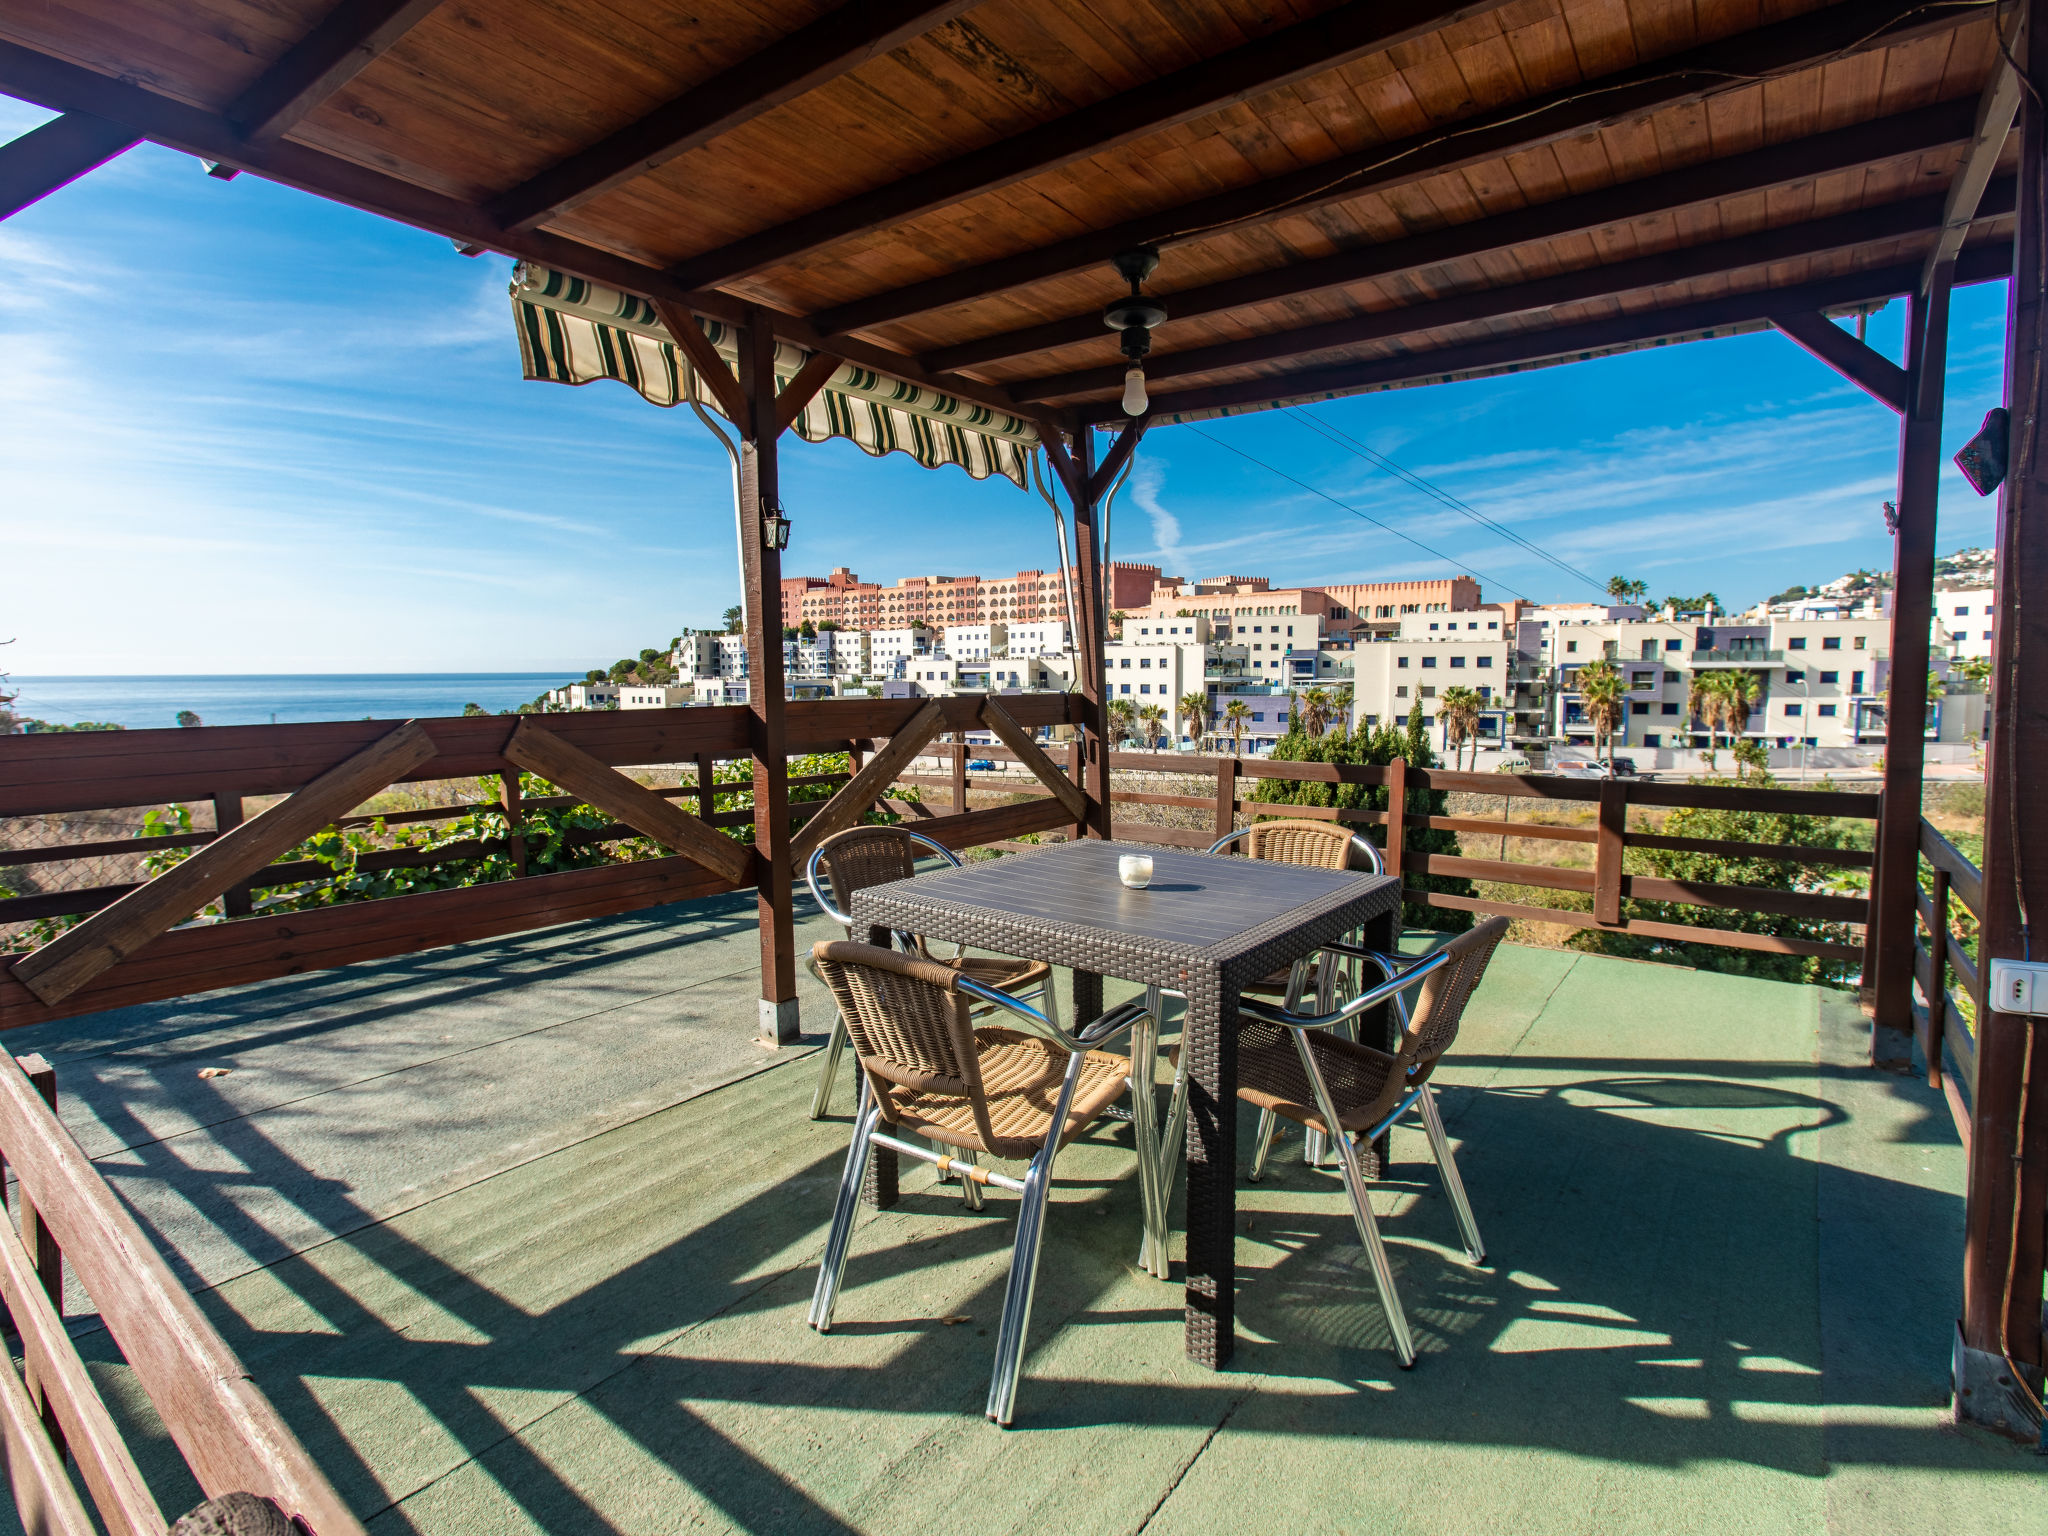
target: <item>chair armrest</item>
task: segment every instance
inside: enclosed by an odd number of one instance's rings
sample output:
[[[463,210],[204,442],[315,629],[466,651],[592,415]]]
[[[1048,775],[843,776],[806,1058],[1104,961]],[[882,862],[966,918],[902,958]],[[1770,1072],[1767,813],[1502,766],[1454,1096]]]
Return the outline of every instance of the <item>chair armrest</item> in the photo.
[[[1350,836],[1350,854],[1361,855],[1369,871],[1375,874],[1385,874],[1384,859],[1378,847],[1368,839],[1355,833]],[[1206,851],[1211,854],[1219,853],[1231,843],[1248,834],[1255,828],[1251,825],[1233,831],[1216,840]]]
[[[1321,1015],[1303,1015],[1255,998],[1240,998],[1238,1013],[1272,1024],[1296,1030],[1326,1028],[1349,1020],[1394,998],[1447,964],[1451,957],[1448,949],[1439,951],[1406,968],[1394,969],[1388,958],[1369,951],[1353,951],[1378,962],[1391,973],[1378,986],[1368,989],[1336,1011]],[[1328,945],[1327,949],[1340,949],[1338,945]]]
[[[1096,1020],[1075,1032],[1069,1032],[1041,1011],[1007,994],[961,975],[954,983],[956,989],[977,1001],[999,1007],[1018,1021],[1024,1032],[1046,1040],[1071,1053],[1085,1052],[1128,1030],[1146,1011],[1143,999],[1132,999],[1111,1009]]]

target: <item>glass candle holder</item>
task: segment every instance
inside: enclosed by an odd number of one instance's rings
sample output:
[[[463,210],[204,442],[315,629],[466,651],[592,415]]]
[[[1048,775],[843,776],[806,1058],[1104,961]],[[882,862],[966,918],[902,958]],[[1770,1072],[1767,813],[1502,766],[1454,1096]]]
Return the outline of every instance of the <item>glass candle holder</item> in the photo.
[[[1119,857],[1118,872],[1121,883],[1130,889],[1143,889],[1148,886],[1153,874],[1153,859],[1150,855],[1124,854]]]

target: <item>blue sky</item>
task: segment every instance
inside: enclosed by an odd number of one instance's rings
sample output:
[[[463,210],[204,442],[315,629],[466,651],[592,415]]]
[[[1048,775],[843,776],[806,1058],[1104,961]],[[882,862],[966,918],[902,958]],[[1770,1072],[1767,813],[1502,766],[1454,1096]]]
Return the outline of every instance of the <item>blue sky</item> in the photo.
[[[247,177],[218,183],[189,158],[145,145],[0,225],[0,435],[4,666],[17,674],[584,669],[710,621],[738,597],[727,459],[696,422],[605,382],[577,390],[522,381],[506,295],[507,261],[463,258],[443,240]],[[1736,603],[1890,559],[1879,504],[1892,493],[1897,419],[1780,337],[1764,334],[1450,386],[1365,396],[1312,408],[1324,418],[1593,576],[1637,575],[1659,593],[1711,590]],[[1116,518],[1113,553],[1185,575],[1264,574],[1279,584],[1408,578],[1446,572],[1441,561],[1181,427],[1148,438]],[[845,563],[868,579],[1051,566],[1055,552],[1043,504],[1007,484],[787,439],[783,492],[795,529],[786,570],[819,573]],[[1279,413],[1206,424],[1204,430],[1456,558],[1494,597],[1581,598],[1584,587]],[[2004,284],[1957,295],[1946,445],[1953,453],[1999,397]],[[1992,512],[1950,468],[1943,481],[1940,548],[1989,542]],[[0,139],[27,130],[47,115],[0,97]],[[1898,356],[1900,305],[1872,320],[1871,342]]]

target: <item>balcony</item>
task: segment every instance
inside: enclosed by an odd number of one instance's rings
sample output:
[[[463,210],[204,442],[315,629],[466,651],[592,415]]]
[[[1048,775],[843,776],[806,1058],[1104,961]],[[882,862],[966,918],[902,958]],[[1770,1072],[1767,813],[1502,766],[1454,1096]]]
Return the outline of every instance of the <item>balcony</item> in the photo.
[[[1316,1529],[1334,1497],[1357,1500],[1362,1450],[1426,1459],[1410,1491],[1478,1528],[1528,1529],[1532,1492],[1557,1511],[1628,1508],[1628,1529],[1677,1528],[1782,1489],[1788,1528],[1818,1530],[1832,1501],[1909,1500],[1959,1531],[2029,1528],[2041,1488],[2023,1456],[1947,1425],[1944,1339],[1918,1322],[1951,1310],[1964,1170],[1937,1089],[1863,1068],[1861,1018],[1841,993],[1539,949],[1503,948],[1437,1082],[1493,1260],[1467,1269],[1416,1134],[1397,1132],[1383,1220],[1423,1357],[1397,1371],[1334,1177],[1305,1169],[1290,1138],[1264,1184],[1241,1186],[1239,1357],[1221,1377],[1182,1358],[1179,1291],[1134,1266],[1139,1200],[1126,1131],[1104,1122],[1063,1157],[1048,1225],[1020,1429],[1005,1437],[979,1417],[1005,1271],[1006,1195],[979,1215],[907,1166],[901,1204],[860,1224],[835,1332],[817,1336],[803,1321],[847,1132],[848,1074],[831,1120],[805,1118],[830,1001],[802,972],[804,1048],[765,1058],[753,1044],[755,938],[750,892],[241,990],[175,1013],[134,1009],[15,1035],[56,1062],[68,1125],[106,1167],[248,1369],[363,1516],[415,1531],[901,1531],[929,1524],[934,1493],[1103,1529],[1211,1529],[1239,1522],[1255,1487],[1262,1530]],[[233,1062],[231,1077],[198,1080],[191,1061]],[[806,915],[799,943],[837,933]]]
[[[1690,664],[1694,667],[1771,667],[1785,664],[1786,652],[1778,649],[1752,648],[1693,650],[1690,654]]]

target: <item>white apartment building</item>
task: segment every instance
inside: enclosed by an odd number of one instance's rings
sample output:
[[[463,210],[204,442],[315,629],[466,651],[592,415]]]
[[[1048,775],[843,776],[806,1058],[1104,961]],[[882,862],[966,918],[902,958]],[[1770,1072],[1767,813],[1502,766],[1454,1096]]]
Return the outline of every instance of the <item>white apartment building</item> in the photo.
[[[1947,645],[1955,660],[1991,659],[1994,630],[1994,592],[1989,586],[1935,591],[1934,597],[1934,619],[1945,636],[1937,634],[1937,640]]]
[[[745,635],[707,632],[683,636],[681,643],[672,654],[671,660],[680,681],[694,684],[706,679],[745,679],[749,668]]]
[[[873,674],[885,680],[906,675],[904,668],[911,661],[930,657],[937,647],[938,632],[928,628],[910,628],[868,631],[869,665]]]
[[[814,636],[783,640],[785,676],[792,682],[819,683],[866,675],[869,669],[870,648],[868,636],[860,630],[820,630]]]
[[[1353,687],[1353,724],[1370,729],[1404,722],[1419,700],[1425,725],[1435,729],[1438,703],[1446,690],[1459,685],[1470,689],[1483,700],[1479,731],[1482,741],[1498,746],[1510,730],[1515,654],[1513,639],[1500,631],[1501,618],[1494,616],[1495,632],[1485,633],[1483,615],[1476,620],[1457,619],[1459,633],[1428,634],[1426,617],[1405,616],[1400,636],[1362,642],[1349,652],[1348,680]],[[1477,633],[1463,630],[1468,621],[1482,626]]]
[[[683,707],[692,703],[693,686],[671,684],[663,685],[628,684],[618,688],[617,696],[619,709],[662,709]]]
[[[1001,622],[972,625],[947,625],[942,632],[941,647],[946,654],[960,660],[983,660],[1006,651],[1008,635],[1007,625]]]
[[[549,702],[562,709],[583,710],[618,708],[620,704],[620,689],[611,683],[585,683],[570,684],[548,693]]]
[[[1005,626],[1007,638],[1005,648],[1009,658],[1064,656],[1071,648],[1070,630],[1063,621],[1011,622]]]

